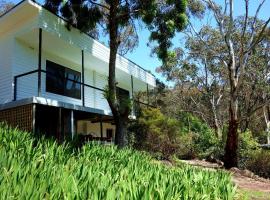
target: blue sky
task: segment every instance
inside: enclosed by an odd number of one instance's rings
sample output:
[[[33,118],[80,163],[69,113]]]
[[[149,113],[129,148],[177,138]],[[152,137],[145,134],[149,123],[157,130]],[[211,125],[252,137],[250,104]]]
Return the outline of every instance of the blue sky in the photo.
[[[144,68],[151,71],[158,78],[165,82],[166,82],[164,77],[163,77],[159,74],[155,72],[156,67],[160,66],[161,64],[157,57],[153,56],[150,56],[151,52],[151,48],[147,46],[148,39],[150,34],[148,30],[143,28],[144,29],[138,30],[139,38],[139,42],[138,46],[134,51],[127,54],[126,57],[130,59]],[[244,0],[235,0],[235,16],[243,15],[245,11],[244,2]],[[263,7],[259,16],[262,19],[267,19],[270,15],[270,0],[266,0],[264,7]],[[261,0],[250,0],[250,16],[254,16],[256,10]],[[177,36],[173,39],[173,43],[175,47],[179,47],[179,46],[183,45],[183,35],[181,34],[177,34]],[[198,30],[203,22],[205,21],[202,21],[191,19],[191,21]],[[222,5],[224,1],[225,0],[216,0],[214,1]],[[17,3],[21,1],[19,0],[10,0],[14,3]],[[39,0],[39,2],[44,2],[41,0]],[[213,21],[212,23],[214,25],[215,25]]]

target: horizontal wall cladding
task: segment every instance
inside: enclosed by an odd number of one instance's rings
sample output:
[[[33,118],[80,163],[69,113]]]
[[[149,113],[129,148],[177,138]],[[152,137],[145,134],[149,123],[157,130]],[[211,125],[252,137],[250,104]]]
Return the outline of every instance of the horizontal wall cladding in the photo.
[[[37,69],[38,57],[38,56],[35,50],[30,48],[25,44],[19,40],[15,39],[14,42],[14,48],[13,65],[13,76],[15,76],[32,71]],[[37,84],[38,78],[37,73],[36,73],[17,78],[17,100],[33,96],[37,96]]]
[[[17,75],[29,72],[37,69],[38,63],[38,58],[37,49],[29,48],[28,45],[16,39],[14,48],[16,56],[14,57],[13,66],[14,64],[13,74]],[[39,95],[38,94],[38,73],[34,73],[29,75],[21,77],[17,79],[17,100]],[[103,91],[98,90],[85,86],[85,106],[100,109],[105,111],[105,113],[110,113],[110,108],[107,101],[104,97]],[[69,68],[77,71],[81,73],[81,65],[74,63],[70,60],[65,59],[52,54],[48,52],[42,51],[42,69],[46,71],[46,61],[48,60]],[[41,96],[49,99],[78,105],[82,105],[82,100],[46,92],[46,74],[41,72]],[[85,74],[85,83],[92,86],[102,89],[104,89],[107,84],[107,76],[98,73],[87,66],[86,65]],[[119,87],[127,90],[131,93],[131,88],[130,84],[126,85],[120,82]]]
[[[89,107],[93,107],[94,109],[95,105],[95,97],[94,93],[95,91],[94,89],[89,87],[85,87],[85,106]],[[89,69],[85,70],[85,77],[88,77],[85,80],[85,84],[91,85],[94,86],[94,72],[91,70],[87,70]]]
[[[29,36],[31,36],[31,30],[37,33],[37,28],[40,27],[44,29],[44,32],[48,32],[64,41],[69,43],[73,49],[78,49],[78,54],[83,49],[95,57],[95,60],[100,60],[108,63],[109,57],[109,49],[100,43],[90,38],[86,34],[82,34],[77,30],[72,28],[71,33],[67,30],[63,21],[44,9],[40,9],[40,15],[30,15],[18,20],[15,26],[11,26],[9,30],[0,36],[0,103],[6,103],[12,101],[14,88],[13,81],[14,76],[38,69],[38,50],[36,44],[38,40],[38,34],[34,34],[35,36],[29,40]],[[146,82],[151,85],[155,85],[155,80],[153,76],[133,63],[118,55],[117,64],[118,72],[121,72],[121,76],[128,76],[123,80],[119,80],[118,86],[127,90],[131,93],[130,77],[129,73],[138,79],[137,80],[143,84]],[[17,83],[17,99],[23,99],[35,96],[38,96],[38,74],[36,73],[27,76],[18,78]],[[111,111],[102,91],[96,90],[92,88],[85,87],[85,106],[101,109],[108,113]],[[94,71],[94,65],[101,67],[106,65],[96,65],[104,62],[93,62],[91,66],[85,66],[85,83],[103,89],[107,84],[107,76],[103,75],[108,71],[105,69],[98,72]],[[67,56],[62,55],[65,59],[56,53],[52,55],[52,52],[42,51],[42,69],[46,71],[46,60],[50,60],[59,64],[75,70],[81,72],[81,63],[74,63],[79,61],[73,60]],[[41,96],[50,99],[78,105],[82,105],[82,100],[80,100],[46,92],[46,75],[42,72],[41,92]],[[86,63],[90,65],[91,61]],[[36,42],[31,43],[31,40]],[[121,71],[128,73],[122,73]]]
[[[95,107],[101,109],[108,111],[110,111],[110,108],[107,101],[104,96],[104,92],[103,91],[95,90],[95,94],[94,95],[96,99],[96,103]],[[97,88],[105,88],[107,84],[107,77],[102,75],[95,72],[94,73],[94,83]]]
[[[69,44],[78,46],[81,49],[83,49],[99,59],[105,62],[109,63],[109,55],[110,51],[108,47],[94,40],[87,35],[83,34],[79,31],[75,29],[71,29],[71,31],[68,31],[65,25],[64,21],[44,9],[40,10],[39,26],[45,30],[61,38],[68,42]],[[121,56],[117,56],[116,67],[133,76],[141,80],[142,81],[154,86],[156,85],[155,78],[154,76],[141,68],[132,62]]]
[[[38,79],[38,75],[39,74],[35,73],[33,74],[32,74],[18,78],[17,81],[17,94],[16,99],[18,100],[30,97],[37,96],[38,90],[38,85],[37,87]]]
[[[12,73],[11,66],[12,54],[12,50],[13,44],[11,36],[7,36],[9,37],[2,37],[0,40],[0,104],[6,103],[12,100],[12,88],[13,90],[12,83]]]
[[[10,65],[11,74],[10,76],[13,83],[15,76],[37,69],[38,57],[37,58],[38,53],[32,48],[27,45],[21,41],[17,39],[17,37],[29,32],[29,30],[35,29],[38,25],[38,18],[32,15],[20,20],[10,31],[10,39],[9,39],[12,43],[12,50],[10,54],[11,56],[11,67]],[[22,99],[27,97],[36,96],[37,92],[37,74],[32,74],[26,77],[22,77],[17,79],[17,99]],[[8,89],[11,93],[10,101],[13,100],[14,92],[14,88],[12,85],[12,89]],[[35,39],[34,37],[33,40],[38,40],[38,35]]]

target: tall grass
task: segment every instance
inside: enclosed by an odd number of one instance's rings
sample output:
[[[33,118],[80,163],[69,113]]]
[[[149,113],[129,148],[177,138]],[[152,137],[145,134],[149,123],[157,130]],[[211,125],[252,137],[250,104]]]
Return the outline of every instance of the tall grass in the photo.
[[[37,141],[32,138],[31,135],[17,130],[14,130],[2,125],[0,128],[0,199],[112,199],[156,199],[233,199],[235,192],[235,187],[232,185],[230,176],[223,172],[212,172],[185,166],[179,168],[167,167],[161,164],[155,162],[146,154],[128,149],[119,150],[113,146],[103,146],[92,144],[88,144],[81,149],[75,152],[67,145],[59,145],[54,142],[43,139]]]

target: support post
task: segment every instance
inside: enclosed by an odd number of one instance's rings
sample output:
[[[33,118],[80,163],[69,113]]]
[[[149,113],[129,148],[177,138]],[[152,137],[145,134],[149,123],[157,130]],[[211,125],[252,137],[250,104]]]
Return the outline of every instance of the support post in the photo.
[[[13,93],[14,97],[13,100],[16,101],[17,97],[17,78],[15,75],[14,80],[14,95]]]
[[[42,66],[41,68],[42,60],[42,30],[43,29],[39,28],[39,45],[38,60],[38,96],[41,96],[41,74]]]
[[[59,111],[58,116],[58,132],[57,130],[58,134],[57,132],[57,138],[59,142],[61,141],[62,129],[62,108],[59,108],[58,113]]]
[[[32,113],[32,132],[35,133],[36,133],[36,104],[33,104]]]
[[[100,116],[100,129],[101,137],[103,140],[103,127],[102,116]]]
[[[150,105],[149,92],[149,87],[147,83],[147,95],[148,107]]]
[[[135,115],[134,110],[134,102],[135,104],[134,97],[134,88],[133,77],[131,74],[131,87],[132,101],[132,109],[133,115]]]
[[[84,86],[85,82],[85,78],[84,75],[85,77],[84,70],[85,72],[84,67],[84,50],[81,51],[82,59],[82,105],[85,106],[85,87]]]
[[[133,76],[131,74],[131,88],[132,96],[132,100],[134,97],[134,89]]]
[[[71,112],[71,138],[73,141],[75,133],[75,130],[74,121],[75,123],[74,118],[74,111],[73,110],[69,111]]]

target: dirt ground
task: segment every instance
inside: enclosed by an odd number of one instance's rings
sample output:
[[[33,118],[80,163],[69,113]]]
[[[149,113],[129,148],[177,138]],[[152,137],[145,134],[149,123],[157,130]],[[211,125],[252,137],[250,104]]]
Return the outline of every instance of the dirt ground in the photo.
[[[269,179],[265,179],[258,176],[247,170],[240,170],[236,168],[232,168],[232,169],[228,171],[231,172],[233,180],[241,194],[239,198],[240,199],[246,199],[265,200],[270,200],[270,181]],[[190,165],[202,167],[212,170],[220,169],[224,167],[220,164],[214,163],[212,163],[202,160],[191,160],[187,161],[182,161]]]

